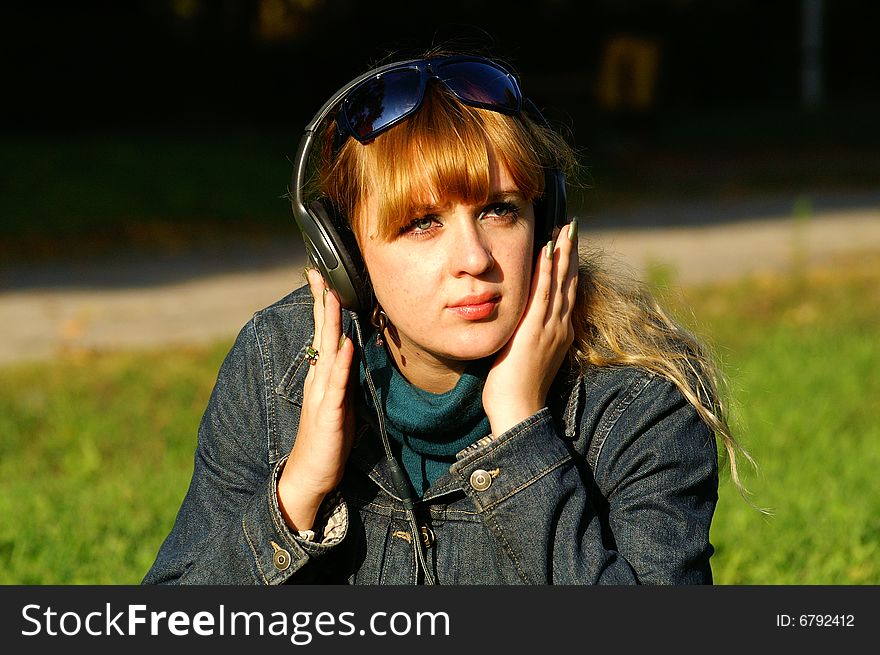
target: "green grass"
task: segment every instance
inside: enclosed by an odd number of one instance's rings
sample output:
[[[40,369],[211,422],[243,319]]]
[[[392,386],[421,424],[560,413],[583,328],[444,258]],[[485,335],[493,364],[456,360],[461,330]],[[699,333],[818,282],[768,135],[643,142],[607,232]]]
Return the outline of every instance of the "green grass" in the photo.
[[[880,584],[880,495],[877,491],[876,472],[880,466],[880,429],[876,408],[880,385],[880,256],[866,255],[820,271],[795,270],[788,278],[772,277],[701,289],[684,295],[716,345],[731,385],[734,430],[759,464],[758,472],[745,479],[754,503],[773,510],[769,516],[758,513],[742,501],[728,478],[723,483],[711,538],[718,551],[712,562],[718,584]]]
[[[151,354],[84,355],[45,365],[30,365],[0,370],[0,516],[0,584],[134,584],[143,577],[183,498],[191,472],[195,429],[228,343],[209,349],[177,350]]]
[[[880,584],[880,500],[875,477],[880,464],[880,425],[875,408],[880,389],[880,257],[850,258],[843,266],[813,271],[800,267],[787,277],[770,277],[687,290],[667,302],[692,306],[697,330],[710,335],[730,379],[736,433],[761,466],[758,475],[743,471],[755,505],[773,508],[772,517],[759,513],[741,498],[725,473],[711,538],[717,549],[712,568],[720,584]],[[122,354],[84,354],[46,363],[0,369],[0,531],[0,584],[131,584],[142,578],[173,521],[190,476],[196,428],[229,339],[210,348]],[[675,274],[664,269],[664,280]]]

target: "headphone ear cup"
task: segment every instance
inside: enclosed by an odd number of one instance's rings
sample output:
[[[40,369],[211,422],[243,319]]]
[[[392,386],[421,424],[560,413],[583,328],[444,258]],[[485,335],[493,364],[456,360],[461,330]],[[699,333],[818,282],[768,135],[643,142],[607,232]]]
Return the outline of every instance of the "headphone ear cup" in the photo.
[[[324,198],[310,202],[306,217],[300,221],[306,249],[309,258],[321,273],[328,287],[335,290],[343,307],[353,311],[370,311],[372,303],[372,295],[365,266],[355,237],[348,223],[330,202]]]
[[[535,253],[539,252],[541,247],[552,239],[554,228],[560,228],[567,223],[567,198],[565,176],[563,172],[554,168],[547,168],[545,172],[544,194],[534,205],[535,217]]]

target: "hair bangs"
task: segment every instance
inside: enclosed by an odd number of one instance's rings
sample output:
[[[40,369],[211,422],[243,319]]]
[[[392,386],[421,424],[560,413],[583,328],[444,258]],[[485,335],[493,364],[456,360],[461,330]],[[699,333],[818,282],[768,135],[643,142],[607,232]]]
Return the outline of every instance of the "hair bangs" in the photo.
[[[429,89],[419,112],[378,137],[365,147],[351,139],[340,153],[340,158],[354,157],[356,165],[348,169],[357,171],[346,191],[355,192],[350,214],[352,227],[360,239],[363,235],[365,201],[369,197],[372,210],[378,214],[377,237],[389,241],[408,226],[412,220],[450,201],[477,204],[487,202],[490,195],[490,171],[491,157],[508,170],[518,190],[530,202],[543,193],[543,176],[540,156],[529,146],[529,137],[523,125],[514,117],[462,105],[440,88]]]

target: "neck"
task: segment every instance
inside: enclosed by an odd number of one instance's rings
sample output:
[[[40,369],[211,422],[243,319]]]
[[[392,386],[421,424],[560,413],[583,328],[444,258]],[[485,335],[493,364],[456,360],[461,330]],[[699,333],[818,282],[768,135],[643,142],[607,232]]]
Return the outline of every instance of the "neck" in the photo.
[[[418,349],[408,348],[406,344],[397,345],[391,340],[386,340],[387,347],[399,371],[411,384],[431,393],[444,393],[454,388],[467,366],[467,361],[443,360]]]

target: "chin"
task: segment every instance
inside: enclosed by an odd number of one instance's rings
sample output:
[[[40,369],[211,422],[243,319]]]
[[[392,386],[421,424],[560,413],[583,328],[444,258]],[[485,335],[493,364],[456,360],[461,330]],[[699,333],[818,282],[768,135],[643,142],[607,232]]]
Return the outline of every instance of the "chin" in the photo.
[[[481,359],[494,355],[506,345],[512,335],[512,330],[511,334],[503,333],[505,334],[487,335],[489,334],[477,335],[472,334],[462,336],[458,341],[451,349],[448,356],[452,359],[467,361]],[[447,349],[451,345],[447,342]]]

